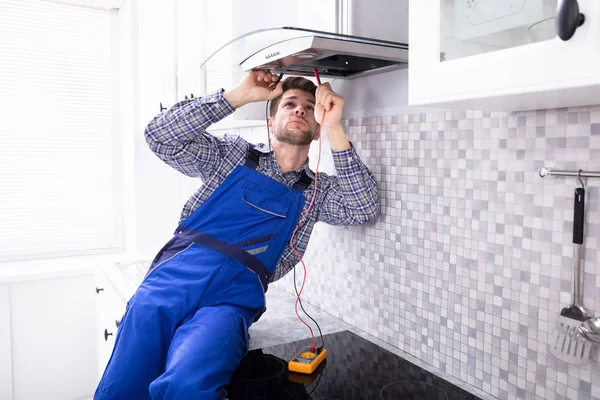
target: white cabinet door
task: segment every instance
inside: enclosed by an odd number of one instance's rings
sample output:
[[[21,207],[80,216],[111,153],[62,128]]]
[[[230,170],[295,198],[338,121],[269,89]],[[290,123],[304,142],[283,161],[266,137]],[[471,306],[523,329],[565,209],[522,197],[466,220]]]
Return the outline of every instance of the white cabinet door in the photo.
[[[175,0],[164,0],[159,2],[144,2],[138,1],[135,15],[137,26],[137,49],[139,58],[140,110],[143,128],[160,110],[160,102],[165,107],[171,107],[175,101],[176,89],[176,81],[175,30],[174,26],[175,18]]]
[[[133,158],[128,157],[127,166],[131,173],[130,177],[135,177],[132,191],[133,201],[128,205],[130,212],[129,222],[135,235],[128,236],[134,243],[131,249],[136,254],[155,254],[166,242],[165,238],[172,232],[174,221],[178,221],[182,205],[179,195],[181,191],[181,174],[164,163],[150,151],[142,133],[150,121],[159,114],[161,102],[164,108],[170,108],[176,101],[175,16],[174,0],[150,1],[130,0],[131,6],[132,33],[131,48],[135,54],[133,58],[132,79],[137,90],[134,103],[139,113],[135,122],[133,142]],[[160,195],[156,195],[160,187]]]
[[[202,38],[198,34],[198,26],[202,26],[206,32],[208,28],[204,20],[215,20],[209,18],[205,11],[209,4],[203,1],[187,0],[177,0],[175,3],[175,15],[176,21],[175,25],[176,67],[176,78],[177,84],[176,101],[180,101],[192,95],[198,97],[202,95],[206,92],[206,86],[203,71],[200,67],[206,56],[206,52],[201,42]],[[221,38],[222,44],[231,39],[231,29],[229,29],[227,36]],[[223,17],[221,26],[232,25]],[[214,46],[220,46],[217,42]]]
[[[92,397],[98,381],[95,330],[96,323],[95,308],[94,276],[88,275],[42,280],[10,284],[14,400],[49,399],[79,399]]]
[[[5,284],[0,286],[0,399],[4,399],[9,400],[13,399],[12,384],[12,366],[11,343],[10,305],[9,291],[8,286]]]
[[[111,354],[112,348],[108,341],[113,339],[115,335],[111,335],[104,339],[104,329],[107,329],[107,324],[109,317],[109,305],[107,297],[108,283],[103,274],[98,273],[96,276],[96,287],[94,290],[96,294],[96,315],[97,319],[96,332],[96,338],[98,353],[98,376],[101,378],[105,369]]]
[[[102,376],[112,353],[115,341],[118,325],[125,312],[126,304],[125,296],[130,296],[130,292],[123,296],[120,292],[118,287],[107,277],[108,270],[115,267],[99,270],[96,276],[96,286],[95,290],[97,318],[96,339],[98,351],[98,369],[99,377]]]
[[[575,106],[600,103],[600,52],[596,51],[600,32],[600,2],[596,0],[578,0],[580,10],[585,16],[585,22],[577,28],[572,38],[564,41],[555,36],[554,24],[557,0],[495,0],[476,2],[469,0],[409,0],[409,104],[511,111]]]

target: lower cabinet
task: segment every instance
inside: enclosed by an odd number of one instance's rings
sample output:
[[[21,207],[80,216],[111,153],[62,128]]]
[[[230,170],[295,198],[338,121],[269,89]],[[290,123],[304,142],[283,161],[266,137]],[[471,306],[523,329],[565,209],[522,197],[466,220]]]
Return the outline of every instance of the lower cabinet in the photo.
[[[92,398],[97,383],[96,316],[94,285],[94,271],[69,276],[17,281],[0,284],[0,398],[10,400],[58,399],[70,400]]]
[[[136,269],[132,266],[128,271],[137,271],[133,278],[124,274],[112,263],[107,263],[102,267],[65,273],[41,273],[35,276],[0,277],[0,400],[32,400],[47,399],[76,400],[91,399],[112,353],[119,324],[128,302],[142,278],[145,266]]]

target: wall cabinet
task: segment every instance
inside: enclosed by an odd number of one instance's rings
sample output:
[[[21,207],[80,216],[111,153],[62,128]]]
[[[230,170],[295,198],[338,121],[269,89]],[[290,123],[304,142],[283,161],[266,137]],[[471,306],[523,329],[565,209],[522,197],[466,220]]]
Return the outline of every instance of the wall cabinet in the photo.
[[[176,99],[176,67],[175,42],[175,0],[163,0],[165,1],[147,3],[138,1],[134,18],[137,29],[137,36],[133,46],[139,56],[138,73],[140,97],[140,115],[143,128],[160,110],[160,102],[165,108],[173,105]]]
[[[569,40],[563,40],[556,36],[557,0],[496,0],[481,2],[466,0],[409,0],[409,106],[441,106],[447,108],[458,108],[513,111],[600,104],[600,52],[596,51],[600,32],[600,3],[596,0],[581,0],[565,2],[578,5],[585,19]]]

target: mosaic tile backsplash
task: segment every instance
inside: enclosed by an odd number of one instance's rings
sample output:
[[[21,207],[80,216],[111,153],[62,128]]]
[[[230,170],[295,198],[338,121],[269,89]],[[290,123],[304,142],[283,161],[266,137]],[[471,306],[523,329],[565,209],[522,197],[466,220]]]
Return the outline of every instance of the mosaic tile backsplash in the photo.
[[[333,227],[318,223],[305,257],[308,273],[303,299],[439,369],[501,399],[600,399],[600,366],[598,350],[593,353],[591,362],[581,367],[565,364],[550,354],[547,343],[554,334],[554,323],[562,308],[572,303],[573,247],[572,240],[573,192],[579,183],[575,177],[539,177],[538,168],[600,170],[600,106],[513,113],[489,113],[478,111],[447,111],[345,120],[348,136],[376,177],[381,192],[382,214],[377,223],[355,227]],[[600,315],[600,179],[587,178],[584,266],[584,306]],[[333,171],[328,145],[324,142],[320,171]],[[290,292],[294,291],[291,274],[275,284]],[[311,151],[311,166],[315,169],[317,145]],[[301,266],[297,270],[298,279],[303,275]]]

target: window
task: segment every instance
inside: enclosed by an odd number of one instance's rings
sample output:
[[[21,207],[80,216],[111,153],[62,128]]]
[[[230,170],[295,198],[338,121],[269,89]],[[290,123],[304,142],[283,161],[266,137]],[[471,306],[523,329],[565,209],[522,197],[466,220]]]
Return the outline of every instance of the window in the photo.
[[[121,249],[122,236],[118,213],[119,203],[115,188],[117,178],[114,167],[118,153],[113,128],[115,115],[113,97],[115,85],[110,32],[111,12],[43,1],[0,0],[0,136],[0,261],[112,252]]]

